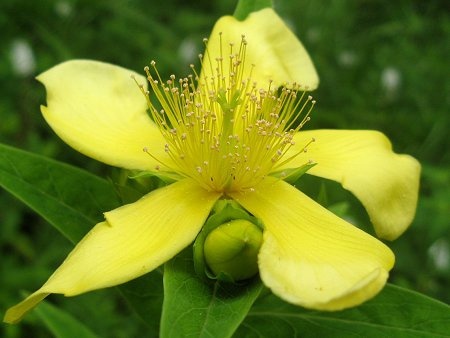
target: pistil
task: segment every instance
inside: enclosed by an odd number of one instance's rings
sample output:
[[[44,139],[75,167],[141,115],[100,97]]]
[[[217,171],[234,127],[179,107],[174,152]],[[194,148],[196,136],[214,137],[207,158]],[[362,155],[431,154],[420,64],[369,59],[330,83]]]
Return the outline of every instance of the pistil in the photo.
[[[222,46],[216,60],[216,69],[209,71],[210,76],[199,77],[194,66],[190,65],[193,73],[187,77],[178,79],[173,75],[165,82],[161,79],[154,61],[145,69],[152,92],[161,107],[157,108],[150,98],[150,91],[146,91],[143,85],[139,86],[146,97],[151,116],[159,128],[166,141],[165,150],[172,162],[161,161],[160,170],[175,173],[182,177],[190,177],[207,189],[222,192],[252,190],[266,176],[295,157],[300,156],[300,152],[290,158],[286,158],[287,151],[294,144],[293,136],[309,119],[309,115],[315,102],[310,96],[306,98],[304,92],[298,97],[299,86],[292,84],[280,89],[272,87],[271,81],[261,88],[249,78],[243,79],[247,41],[243,38],[236,54],[232,43],[229,47],[228,61],[224,58]],[[223,74],[224,62],[229,62],[229,74]],[[298,116],[305,114],[299,123]],[[147,151],[151,156],[151,148],[147,147]]]

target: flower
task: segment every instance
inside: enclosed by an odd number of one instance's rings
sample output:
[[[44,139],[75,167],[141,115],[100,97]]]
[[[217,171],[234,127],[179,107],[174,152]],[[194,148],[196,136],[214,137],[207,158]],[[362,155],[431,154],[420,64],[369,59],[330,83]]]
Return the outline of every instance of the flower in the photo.
[[[415,213],[420,165],[411,156],[394,154],[385,135],[375,131],[325,130],[301,131],[314,102],[303,90],[317,88],[318,78],[311,60],[300,43],[271,9],[264,9],[239,22],[229,16],[220,19],[213,30],[202,64],[201,74],[179,79],[172,75],[168,81],[161,80],[154,62],[146,69],[147,78],[123,68],[95,61],[75,60],[58,65],[37,77],[47,89],[47,106],[40,107],[44,117],[56,133],[67,143],[80,152],[110,165],[136,170],[150,171],[174,179],[174,183],[151,192],[136,202],[105,213],[105,221],[97,224],[77,245],[62,264],[41,288],[6,313],[4,320],[11,323],[19,321],[23,315],[52,292],[70,296],[123,283],[148,272],[170,259],[193,241],[201,229],[214,205],[221,198],[233,199],[264,224],[263,237],[258,256],[259,272],[262,280],[275,294],[292,303],[319,310],[337,310],[357,305],[375,295],[383,286],[394,263],[394,255],[386,245],[338,217],[283,180],[298,168],[309,168],[307,173],[336,181],[355,195],[365,207],[379,236],[388,239],[395,239],[409,226]],[[291,123],[301,115],[300,124]],[[145,84],[148,79],[151,89],[149,93]],[[238,45],[229,45],[229,41],[239,41]]]

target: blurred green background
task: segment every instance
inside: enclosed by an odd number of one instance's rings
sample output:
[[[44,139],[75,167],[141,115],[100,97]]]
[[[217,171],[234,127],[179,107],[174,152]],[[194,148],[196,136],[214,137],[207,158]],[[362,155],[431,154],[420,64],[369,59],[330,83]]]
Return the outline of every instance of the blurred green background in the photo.
[[[423,166],[420,197],[416,219],[406,234],[390,245],[397,254],[397,262],[389,281],[413,289],[448,303],[450,299],[450,188],[449,116],[450,96],[449,66],[450,52],[450,17],[447,1],[393,1],[371,0],[354,1],[274,0],[275,8],[303,42],[315,63],[321,79],[320,87],[314,94],[318,103],[307,128],[373,129],[382,130],[391,140],[396,152],[412,154]],[[116,64],[141,72],[151,59],[157,60],[161,73],[185,75],[202,50],[202,38],[207,37],[214,23],[220,16],[234,13],[234,1],[186,0],[145,1],[141,0],[94,1],[86,0],[1,0],[0,5],[0,142],[18,147],[73,164],[102,175],[110,174],[110,168],[82,156],[61,142],[47,126],[40,113],[39,106],[45,102],[44,89],[34,78],[37,74],[65,60],[76,58],[96,59]],[[47,223],[4,191],[0,191],[0,251],[0,314],[20,299],[22,290],[32,291],[41,285],[71,249],[71,244]],[[144,336],[145,327],[128,308],[115,290],[111,288],[72,299],[57,297],[49,298],[84,322],[102,337],[125,337]],[[335,184],[307,178],[299,184],[308,193],[370,231],[368,219],[358,201]],[[36,316],[30,315],[18,326],[1,325],[0,337],[48,337],[49,333]]]

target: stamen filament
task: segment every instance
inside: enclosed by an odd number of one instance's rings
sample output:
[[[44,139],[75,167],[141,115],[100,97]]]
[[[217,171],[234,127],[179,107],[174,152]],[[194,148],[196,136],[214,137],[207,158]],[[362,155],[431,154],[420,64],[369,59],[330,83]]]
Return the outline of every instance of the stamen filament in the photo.
[[[286,158],[290,148],[294,145],[293,136],[309,120],[309,116],[315,103],[310,96],[304,100],[305,92],[298,97],[299,85],[293,84],[290,88],[272,89],[273,82],[269,81],[265,89],[244,76],[246,67],[252,72],[255,65],[245,65],[247,42],[243,35],[238,50],[230,43],[228,61],[224,58],[222,44],[222,35],[219,35],[220,44],[219,53],[214,60],[216,65],[214,70],[210,52],[205,56],[209,62],[209,76],[197,73],[194,66],[190,65],[192,74],[187,77],[178,79],[173,75],[164,83],[153,60],[145,70],[152,92],[163,109],[157,109],[150,98],[150,93],[140,84],[140,89],[146,97],[151,117],[155,121],[166,141],[165,150],[171,163],[159,159],[164,171],[176,173],[183,177],[189,177],[195,180],[206,189],[223,192],[253,190],[264,177],[302,154],[313,140],[306,144],[303,149]],[[200,55],[201,64],[204,65],[203,56]],[[303,115],[302,120],[297,122],[299,115]],[[150,157],[156,158],[146,149]]]

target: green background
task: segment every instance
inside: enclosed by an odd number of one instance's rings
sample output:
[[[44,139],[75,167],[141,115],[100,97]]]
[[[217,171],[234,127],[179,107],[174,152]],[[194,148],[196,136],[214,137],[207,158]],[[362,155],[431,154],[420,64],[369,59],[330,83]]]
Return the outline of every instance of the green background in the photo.
[[[314,95],[318,102],[307,128],[374,129],[383,131],[391,140],[396,152],[411,154],[421,162],[423,167],[420,196],[416,219],[406,234],[390,245],[396,253],[397,261],[389,282],[421,292],[448,303],[450,299],[450,236],[449,223],[450,207],[449,96],[450,20],[445,1],[300,1],[274,0],[276,10],[292,28],[308,50],[320,75],[321,85]],[[0,142],[76,165],[101,175],[111,175],[111,169],[77,153],[60,141],[47,126],[39,111],[39,105],[45,102],[45,90],[33,77],[61,61],[76,58],[95,59],[113,63],[141,72],[151,59],[157,60],[159,69],[164,76],[172,74],[185,75],[203,48],[202,38],[207,37],[214,23],[220,16],[233,13],[236,4],[231,1],[132,1],[48,0],[32,1],[2,0],[0,4]],[[41,285],[70,250],[72,245],[53,228],[6,192],[0,191],[0,234],[0,313],[23,297],[21,291],[32,291]],[[142,332],[143,325],[115,290],[103,290],[73,299],[50,297],[52,301],[84,322],[102,337],[132,337]],[[368,219],[358,201],[335,184],[306,177],[299,186],[336,212],[352,219],[370,231]],[[35,313],[18,326],[0,325],[0,336],[11,337],[48,337],[48,332]],[[31,48],[34,64],[27,72],[22,61],[13,51],[23,45]]]

